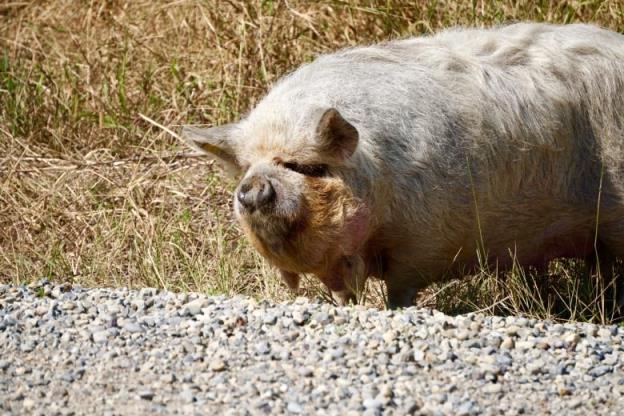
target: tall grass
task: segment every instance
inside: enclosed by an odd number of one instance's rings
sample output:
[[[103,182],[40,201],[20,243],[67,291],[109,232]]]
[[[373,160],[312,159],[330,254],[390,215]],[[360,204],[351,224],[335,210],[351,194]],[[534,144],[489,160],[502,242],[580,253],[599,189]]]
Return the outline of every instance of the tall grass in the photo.
[[[239,0],[127,1],[32,0],[0,3],[0,281],[20,283],[44,277],[90,285],[158,286],[174,290],[196,290],[212,293],[242,294],[279,299],[291,297],[271,270],[246,243],[232,219],[230,203],[233,185],[208,161],[190,156],[177,141],[140,115],[173,129],[183,123],[216,124],[234,120],[249,110],[279,77],[321,53],[352,45],[433,32],[452,25],[485,26],[520,20],[559,22],[591,22],[624,32],[624,12],[619,1],[329,1],[243,1]],[[428,292],[422,299],[433,299],[445,311],[483,310],[513,313],[553,314],[544,298],[538,306],[526,304],[528,296],[537,296],[530,278],[521,288],[492,278],[492,273],[483,273],[444,290]],[[557,265],[556,276],[570,283],[579,272],[575,266]],[[597,319],[576,305],[570,319]],[[323,289],[310,282],[303,294],[321,294]]]

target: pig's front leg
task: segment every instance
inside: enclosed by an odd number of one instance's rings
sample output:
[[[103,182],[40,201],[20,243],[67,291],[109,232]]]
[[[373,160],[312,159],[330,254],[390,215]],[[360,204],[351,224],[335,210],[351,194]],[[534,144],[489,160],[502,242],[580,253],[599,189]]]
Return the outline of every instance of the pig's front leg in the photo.
[[[403,308],[413,306],[413,300],[418,290],[417,288],[409,287],[395,287],[391,285],[387,285],[388,297],[388,308],[391,309]]]
[[[284,270],[280,269],[280,272],[282,280],[288,287],[292,292],[297,292],[299,288],[300,278],[299,274]]]
[[[346,306],[350,304],[357,304],[358,300],[356,294],[352,291],[348,289],[345,289],[340,291],[331,291],[332,297],[337,300],[338,304],[341,306]]]
[[[403,267],[399,264],[394,264],[390,263],[388,267],[384,272],[383,276],[387,289],[387,300],[389,309],[394,309],[412,306],[414,298],[418,291],[427,286],[421,283],[426,279],[420,279],[417,272],[408,267]]]
[[[356,304],[364,288],[367,276],[366,265],[360,255],[354,254],[355,255],[343,256],[339,260],[329,272],[328,276],[323,280],[331,291],[334,298],[337,298],[339,304],[344,305],[351,303]]]

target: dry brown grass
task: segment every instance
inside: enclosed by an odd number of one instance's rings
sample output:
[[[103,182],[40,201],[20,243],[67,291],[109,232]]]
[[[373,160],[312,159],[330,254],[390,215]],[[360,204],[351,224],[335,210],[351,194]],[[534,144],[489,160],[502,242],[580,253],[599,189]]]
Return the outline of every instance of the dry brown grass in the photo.
[[[620,1],[319,1],[241,1],[237,0],[119,1],[11,1],[0,3],[0,281],[24,282],[43,277],[92,285],[157,286],[177,290],[197,290],[212,293],[241,293],[276,299],[290,297],[273,273],[243,240],[229,213],[232,185],[207,161],[182,155],[186,151],[175,139],[141,118],[141,114],[173,129],[183,123],[215,124],[233,120],[246,112],[279,77],[318,54],[351,45],[432,32],[453,25],[487,26],[510,21],[593,22],[624,32],[624,12]],[[320,289],[309,283],[307,293],[319,293]],[[443,302],[444,291],[436,296]]]

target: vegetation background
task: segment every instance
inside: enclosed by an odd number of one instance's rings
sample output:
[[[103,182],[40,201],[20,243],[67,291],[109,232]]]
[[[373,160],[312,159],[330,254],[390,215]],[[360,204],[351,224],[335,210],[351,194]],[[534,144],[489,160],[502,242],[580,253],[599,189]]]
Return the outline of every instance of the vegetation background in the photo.
[[[247,0],[92,0],[4,1],[0,5],[0,283],[27,283],[43,277],[90,286],[154,286],[168,289],[249,295],[277,300],[291,298],[273,271],[249,246],[232,219],[230,202],[233,185],[209,160],[188,156],[185,146],[141,115],[176,131],[184,123],[220,124],[237,119],[252,107],[278,78],[319,54],[354,45],[430,33],[455,25],[483,27],[524,20],[560,23],[587,22],[624,32],[624,5],[621,0],[587,1],[484,0],[462,1],[427,0],[349,1]],[[514,270],[501,281],[494,270],[485,270],[471,278],[431,288],[419,301],[451,313],[481,310],[498,313],[524,313],[544,317],[610,321],[604,310],[604,288],[597,284],[586,286],[577,279],[585,270],[581,263],[555,263],[549,277]],[[313,296],[324,292],[311,278],[301,293]],[[380,304],[380,286],[369,291],[368,303]]]

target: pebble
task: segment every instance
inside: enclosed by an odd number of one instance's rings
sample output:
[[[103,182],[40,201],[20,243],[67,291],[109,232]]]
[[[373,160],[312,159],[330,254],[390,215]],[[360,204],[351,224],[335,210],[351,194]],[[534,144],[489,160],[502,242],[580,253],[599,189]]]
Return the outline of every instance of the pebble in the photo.
[[[576,333],[570,333],[565,335],[564,334],[563,341],[566,343],[571,346],[575,346],[580,340],[580,336]]]
[[[513,349],[515,346],[515,342],[512,337],[507,337],[501,342],[500,347],[504,349]]]
[[[251,414],[335,414],[356,415],[407,414],[458,415],[497,414],[617,414],[624,405],[624,331],[616,327],[569,323],[561,324],[518,317],[491,317],[479,314],[451,317],[429,309],[408,308],[397,311],[380,311],[361,306],[337,307],[301,298],[283,305],[240,297],[209,297],[194,293],[179,294],[149,289],[82,289],[45,282],[35,288],[0,285],[0,414]]]
[[[546,367],[545,363],[541,360],[537,360],[531,362],[526,366],[528,373],[532,375],[541,374],[546,368]]]
[[[383,336],[384,342],[388,344],[392,343],[396,338],[397,334],[393,331],[388,331],[383,334]]]
[[[365,409],[370,409],[375,410],[380,409],[383,407],[383,403],[379,400],[370,398],[364,400],[363,405]]]
[[[138,394],[141,399],[146,400],[151,400],[154,398],[155,394],[153,390],[149,389],[144,389],[146,390],[141,390]]]
[[[218,359],[211,362],[210,367],[211,370],[217,372],[223,371],[226,369],[226,365],[225,361]]]
[[[484,392],[490,394],[495,394],[499,393],[503,391],[503,388],[501,384],[500,384],[491,383],[486,385],[483,389]]]
[[[292,316],[294,323],[298,325],[302,325],[304,324],[306,320],[306,316],[302,313],[299,311],[294,311],[292,314]]]
[[[130,323],[126,323],[122,328],[130,333],[139,333],[144,332],[144,330],[142,326],[134,322],[128,322]]]
[[[260,355],[265,355],[269,353],[270,353],[271,349],[270,345],[266,342],[260,342],[256,344],[255,349],[256,353]]]
[[[102,343],[107,342],[109,334],[107,330],[102,330],[100,331],[94,332],[92,335],[93,341],[97,343]]]
[[[191,301],[187,303],[182,307],[180,315],[185,316],[193,316],[198,315],[207,304],[206,298],[198,298],[198,299]]]
[[[294,402],[289,402],[287,406],[287,410],[288,412],[298,414],[303,413],[303,409],[298,403]]]
[[[36,403],[35,401],[29,398],[27,398],[23,400],[23,408],[26,409],[32,409],[34,406],[35,408]]]
[[[587,373],[590,375],[596,378],[604,376],[604,375],[613,371],[613,367],[606,365],[602,365],[593,368]]]
[[[179,397],[182,401],[187,403],[196,401],[196,396],[194,392],[190,389],[189,390],[188,388],[183,390],[179,393]]]

